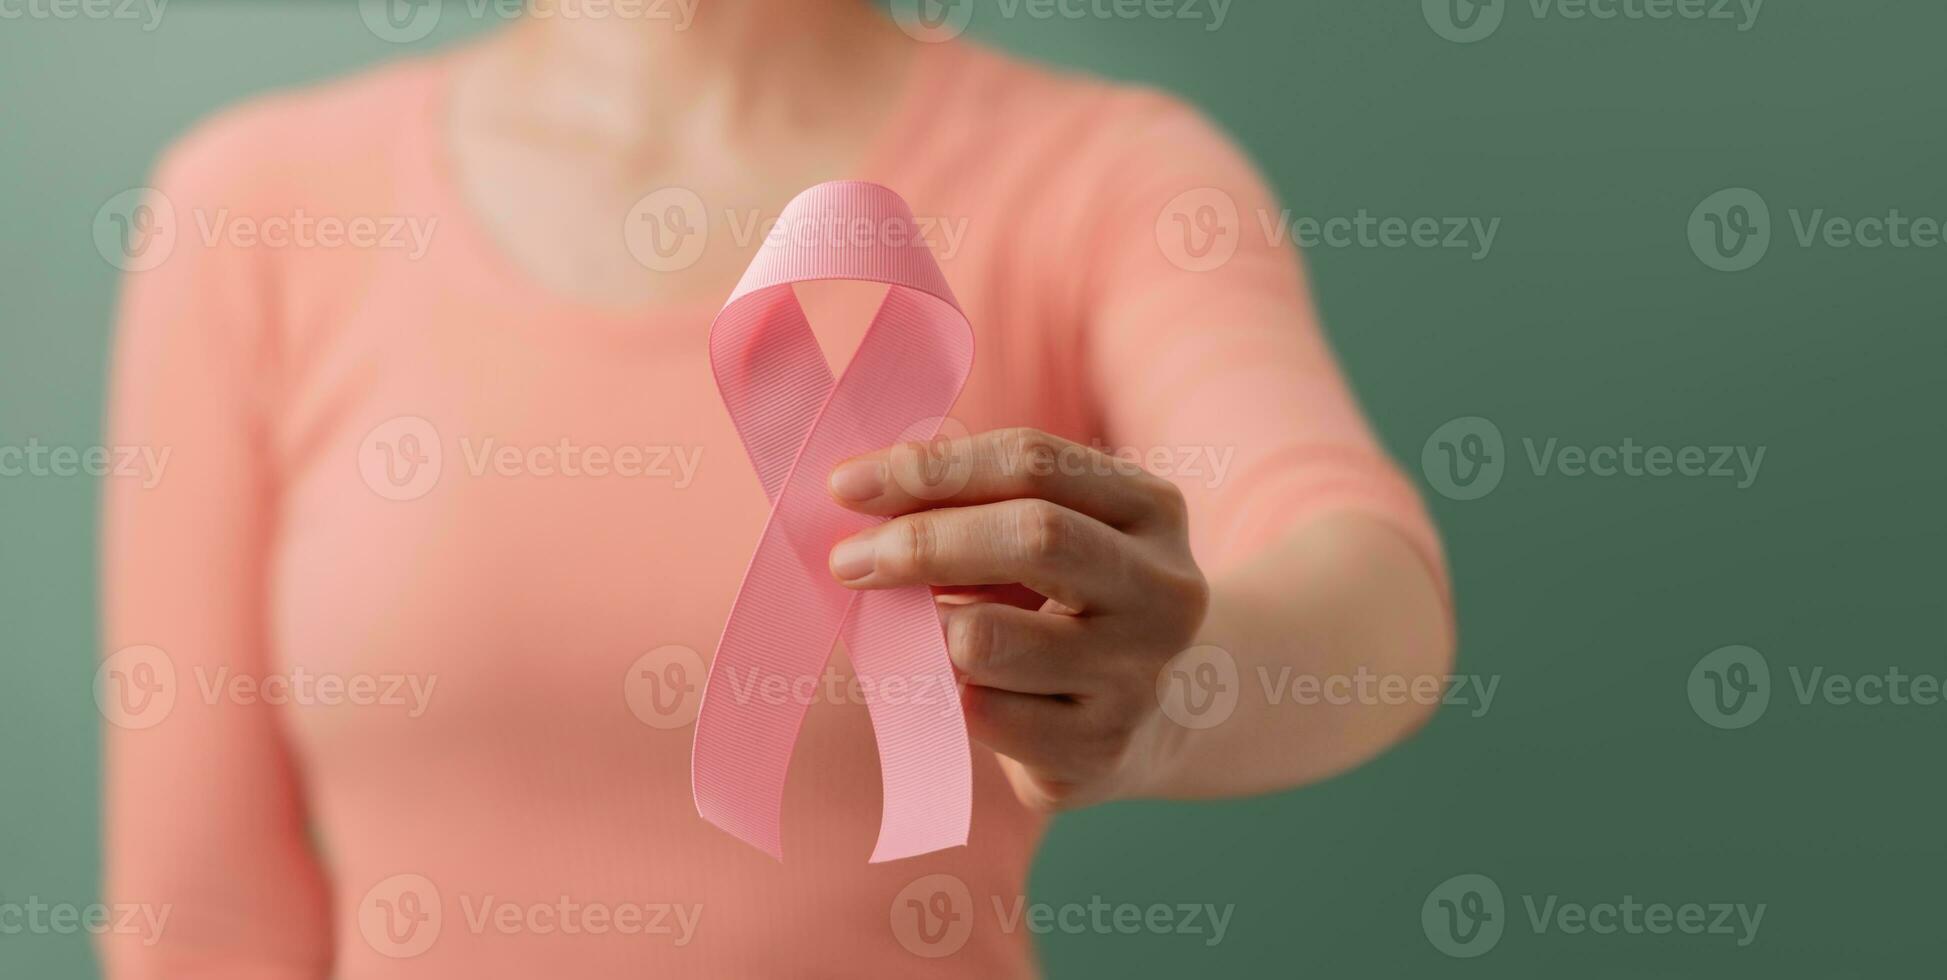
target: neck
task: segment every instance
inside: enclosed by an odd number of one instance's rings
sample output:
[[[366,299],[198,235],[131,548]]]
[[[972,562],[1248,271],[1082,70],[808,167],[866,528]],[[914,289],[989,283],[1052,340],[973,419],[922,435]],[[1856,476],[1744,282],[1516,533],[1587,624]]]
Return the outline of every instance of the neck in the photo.
[[[867,0],[674,0],[666,4],[637,4],[646,15],[564,16],[587,0],[557,0],[550,17],[528,16],[509,34],[509,53],[524,84],[549,105],[556,120],[603,141],[653,142],[702,127],[744,128],[780,119],[811,125],[846,101],[837,94],[882,85],[904,68],[910,46]]]

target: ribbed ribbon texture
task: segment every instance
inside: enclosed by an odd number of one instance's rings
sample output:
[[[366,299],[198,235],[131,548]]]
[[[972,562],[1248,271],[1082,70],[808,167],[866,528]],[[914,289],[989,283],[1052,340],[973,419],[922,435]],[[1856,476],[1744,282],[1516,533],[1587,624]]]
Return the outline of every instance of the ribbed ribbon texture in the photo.
[[[884,520],[848,511],[832,501],[825,481],[837,462],[908,439],[931,439],[967,381],[973,358],[972,332],[902,198],[884,186],[844,180],[810,187],[790,203],[712,326],[709,345],[717,386],[773,508],[717,648],[695,726],[691,781],[698,811],[705,819],[781,860],[781,809],[788,768],[806,709],[827,687],[821,677],[835,641],[844,641],[875,730],[883,779],[883,820],[871,861],[886,861],[966,844],[971,812],[971,756],[935,601],[926,587],[856,592],[838,584],[827,569],[831,546]],[[835,381],[792,289],[794,284],[830,278],[888,284],[888,292],[845,372]]]

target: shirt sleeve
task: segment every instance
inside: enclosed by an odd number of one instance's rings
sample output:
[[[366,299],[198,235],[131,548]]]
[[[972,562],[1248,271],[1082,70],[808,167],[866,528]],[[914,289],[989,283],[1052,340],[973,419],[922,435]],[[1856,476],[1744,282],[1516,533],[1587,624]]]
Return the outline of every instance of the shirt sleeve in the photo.
[[[1094,258],[1082,355],[1111,443],[1150,456],[1144,463],[1178,484],[1190,502],[1193,547],[1208,572],[1248,558],[1300,524],[1332,512],[1357,512],[1390,524],[1415,548],[1444,595],[1447,579],[1439,540],[1416,492],[1377,442],[1336,363],[1313,308],[1296,248],[1278,229],[1289,226],[1259,174],[1229,140],[1197,112],[1165,96],[1142,93],[1106,191],[1085,248]]]
[[[109,415],[110,444],[150,448],[167,459],[155,481],[110,480],[105,492],[102,555],[104,661],[96,690],[105,718],[104,901],[150,909],[163,923],[155,935],[104,934],[100,945],[105,975],[112,978],[321,978],[331,969],[328,888],[310,843],[298,771],[274,707],[211,695],[232,677],[260,679],[273,669],[266,641],[267,552],[274,518],[273,481],[263,422],[270,369],[270,278],[261,251],[206,241],[197,221],[248,206],[250,176],[236,161],[259,157],[227,134],[201,132],[167,156],[128,228],[145,243],[124,283],[113,357]]]

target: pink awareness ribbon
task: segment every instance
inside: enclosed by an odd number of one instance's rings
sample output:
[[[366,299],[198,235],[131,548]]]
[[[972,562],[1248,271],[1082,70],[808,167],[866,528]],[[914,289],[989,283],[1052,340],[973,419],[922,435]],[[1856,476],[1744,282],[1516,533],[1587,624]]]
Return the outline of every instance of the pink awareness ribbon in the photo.
[[[884,521],[839,507],[827,490],[828,474],[839,461],[908,439],[930,439],[966,383],[973,361],[972,331],[900,196],[866,181],[840,181],[813,186],[791,202],[712,325],[708,347],[718,389],[773,507],[719,642],[696,719],[691,784],[702,817],[781,861],[781,804],[790,758],[810,699],[836,639],[844,640],[874,727],[883,778],[883,819],[871,862],[893,860],[966,844],[971,814],[971,759],[967,733],[934,599],[925,586],[860,592],[842,587],[828,572],[828,550],[840,540]],[[793,291],[792,284],[831,278],[887,283],[888,292],[849,364],[836,382]]]

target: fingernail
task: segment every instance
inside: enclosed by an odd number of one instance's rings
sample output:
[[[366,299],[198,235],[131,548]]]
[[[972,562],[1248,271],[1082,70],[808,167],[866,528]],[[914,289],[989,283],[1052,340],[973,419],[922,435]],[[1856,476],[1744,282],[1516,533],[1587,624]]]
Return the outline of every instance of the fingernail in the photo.
[[[839,580],[849,582],[862,578],[874,571],[876,545],[871,534],[846,539],[833,548],[830,557],[830,569]]]
[[[853,501],[866,501],[884,493],[887,475],[886,465],[881,460],[859,459],[846,462],[835,468],[830,477],[830,485],[832,492],[842,499]]]

